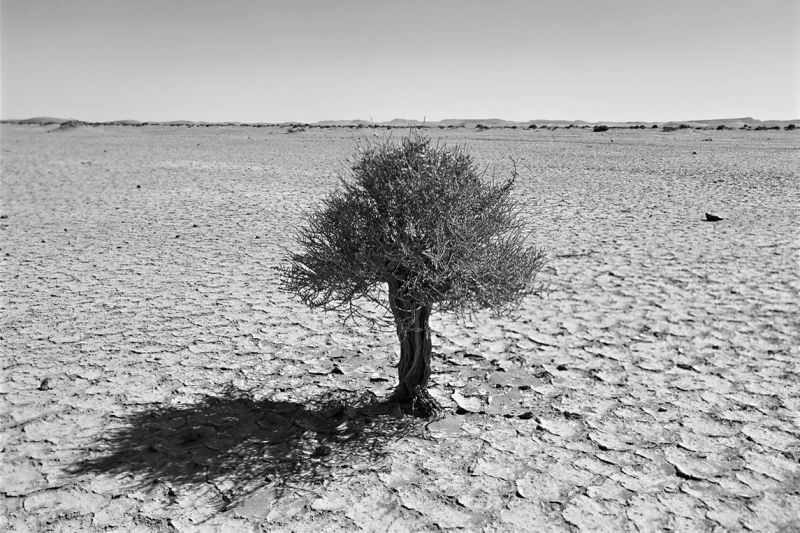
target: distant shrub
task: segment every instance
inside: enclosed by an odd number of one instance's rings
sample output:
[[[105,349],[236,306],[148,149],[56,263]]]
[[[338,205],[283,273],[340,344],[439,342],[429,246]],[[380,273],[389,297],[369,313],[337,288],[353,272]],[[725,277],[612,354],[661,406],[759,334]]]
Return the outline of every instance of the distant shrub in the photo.
[[[654,124],[650,127],[653,129],[657,129],[659,127],[658,124]]]
[[[789,131],[794,130],[796,129],[796,125],[792,123],[793,124],[788,124],[785,128],[785,130]]]
[[[671,132],[676,131],[676,128],[672,126],[664,126],[662,129],[663,132]]]
[[[90,125],[82,121],[76,120],[67,120],[60,124],[57,130],[69,130],[77,128],[81,126]]]
[[[597,125],[593,127],[593,132],[604,132],[609,130],[609,127],[606,125]]]
[[[489,129],[489,127],[482,124],[477,124],[475,127],[475,129],[481,130],[485,130]]]
[[[716,127],[716,130],[725,130],[728,128],[725,125],[721,124]]]
[[[681,129],[689,129],[690,127],[689,125],[685,124],[680,124],[678,128]]]
[[[538,128],[539,127],[535,124],[530,124],[527,129],[531,129],[534,130]]]
[[[299,127],[291,127],[285,132],[288,134],[298,133],[306,131],[305,130],[305,128],[301,127],[297,126]]]

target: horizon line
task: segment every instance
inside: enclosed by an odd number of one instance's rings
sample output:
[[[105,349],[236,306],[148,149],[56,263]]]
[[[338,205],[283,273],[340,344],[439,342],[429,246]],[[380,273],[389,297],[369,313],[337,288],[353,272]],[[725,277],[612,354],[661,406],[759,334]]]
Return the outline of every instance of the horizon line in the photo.
[[[605,120],[589,121],[581,119],[544,119],[544,118],[520,120],[491,117],[475,118],[448,118],[432,121],[424,119],[395,118],[384,121],[376,121],[369,119],[356,118],[346,119],[324,119],[313,122],[309,121],[286,120],[282,121],[263,121],[251,122],[235,120],[223,120],[217,121],[178,119],[162,120],[119,119],[105,120],[87,120],[71,117],[67,118],[45,115],[24,118],[6,118],[0,119],[0,123],[10,123],[31,122],[43,120],[67,122],[72,121],[81,122],[89,124],[108,124],[118,122],[131,122],[160,124],[181,122],[185,123],[206,124],[272,125],[284,125],[288,124],[307,125],[335,122],[344,123],[359,123],[385,125],[395,122],[400,122],[424,124],[436,124],[448,122],[475,122],[480,121],[489,122],[494,121],[518,124],[545,123],[550,122],[592,124],[615,123],[622,123],[629,124],[636,123],[649,124],[672,123],[695,123],[729,121],[777,122],[787,122],[800,121],[800,118],[790,119],[758,119],[750,116],[676,120]]]

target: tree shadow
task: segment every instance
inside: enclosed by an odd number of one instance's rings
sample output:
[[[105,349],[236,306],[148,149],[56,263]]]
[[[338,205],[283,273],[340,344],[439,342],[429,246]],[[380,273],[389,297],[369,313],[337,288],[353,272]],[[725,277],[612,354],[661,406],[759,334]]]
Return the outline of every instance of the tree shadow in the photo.
[[[419,433],[422,427],[419,419],[403,416],[395,403],[379,400],[370,392],[359,395],[337,392],[301,402],[266,399],[255,400],[249,392],[230,388],[218,396],[208,396],[198,403],[189,405],[163,405],[133,414],[123,420],[124,426],[103,436],[99,456],[76,463],[69,468],[69,474],[131,475],[140,489],[163,482],[175,488],[190,488],[204,484],[212,484],[219,495],[220,508],[229,507],[265,485],[275,486],[279,496],[287,485],[318,484],[335,477],[346,477],[362,471],[380,469],[388,455],[387,444],[406,436]]]

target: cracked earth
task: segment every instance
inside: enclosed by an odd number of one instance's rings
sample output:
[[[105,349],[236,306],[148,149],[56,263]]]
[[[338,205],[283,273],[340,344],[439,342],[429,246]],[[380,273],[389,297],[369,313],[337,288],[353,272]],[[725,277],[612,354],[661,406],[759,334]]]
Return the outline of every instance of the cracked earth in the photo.
[[[428,130],[434,139],[466,144],[476,159],[503,174],[515,160],[535,240],[548,249],[547,295],[527,300],[514,321],[479,314],[464,324],[447,315],[433,315],[434,356],[431,392],[449,411],[437,421],[412,420],[379,401],[393,388],[398,347],[392,332],[340,324],[335,317],[311,311],[276,289],[276,267],[304,213],[335,186],[363,130],[314,130],[289,135],[279,128],[104,127],[49,133],[45,127],[5,125],[2,130],[2,207],[0,211],[2,406],[1,527],[13,531],[425,531],[455,528],[477,531],[800,531],[800,236],[799,136],[792,132],[612,130],[602,134],[581,130]],[[723,217],[721,222],[703,221],[706,212]]]

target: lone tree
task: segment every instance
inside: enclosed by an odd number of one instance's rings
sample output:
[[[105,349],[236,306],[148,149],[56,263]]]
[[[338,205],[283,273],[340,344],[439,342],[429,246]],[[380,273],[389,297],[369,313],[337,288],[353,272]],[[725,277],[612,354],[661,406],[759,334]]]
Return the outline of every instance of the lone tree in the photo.
[[[431,143],[430,139],[414,131],[396,143],[390,140],[374,141],[361,147],[350,164],[352,175],[311,214],[297,236],[301,250],[291,254],[281,270],[282,288],[298,296],[308,307],[338,311],[344,319],[365,316],[366,305],[378,304],[394,322],[401,347],[398,369],[399,382],[392,398],[406,410],[426,416],[439,409],[427,390],[430,375],[431,345],[429,321],[432,311],[451,311],[463,316],[481,308],[490,308],[500,315],[513,310],[525,296],[540,292],[534,278],[544,265],[544,251],[530,244],[519,201],[511,196],[517,173],[515,168],[507,181],[488,180],[463,148]]]

